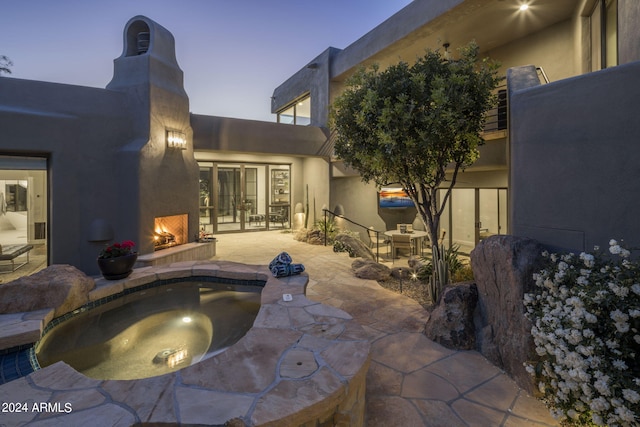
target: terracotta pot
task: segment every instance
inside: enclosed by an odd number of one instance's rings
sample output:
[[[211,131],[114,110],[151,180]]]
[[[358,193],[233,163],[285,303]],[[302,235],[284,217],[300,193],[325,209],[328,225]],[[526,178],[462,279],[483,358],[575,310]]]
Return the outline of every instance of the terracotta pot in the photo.
[[[107,259],[97,258],[98,265],[104,278],[108,280],[117,280],[125,278],[131,274],[138,255],[136,252],[128,255],[112,258],[105,258]]]

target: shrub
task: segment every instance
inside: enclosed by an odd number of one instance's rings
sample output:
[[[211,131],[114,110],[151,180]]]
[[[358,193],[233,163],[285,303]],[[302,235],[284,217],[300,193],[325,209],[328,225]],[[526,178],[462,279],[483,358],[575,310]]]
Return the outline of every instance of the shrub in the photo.
[[[333,242],[334,238],[338,231],[336,224],[334,219],[325,221],[323,220],[319,220],[315,222],[314,227],[317,229],[327,237],[328,242]]]
[[[455,278],[458,273],[464,266],[459,257],[459,244],[454,244],[445,250],[441,249],[441,253],[443,253],[443,259],[448,268],[450,274],[452,278]],[[418,269],[417,274],[418,279],[422,281],[429,281],[433,271],[433,260],[430,258],[424,258],[426,262]]]
[[[640,263],[629,260],[630,252],[611,239],[609,251],[614,257],[599,253],[593,254],[581,253],[578,257],[573,254],[560,255],[544,253],[545,268],[535,275],[536,293],[525,294],[524,301],[528,318],[533,322],[532,333],[539,360],[525,364],[529,372],[537,377],[542,398],[551,409],[551,413],[565,425],[585,425],[636,426],[640,421],[640,370],[636,359],[640,346]]]
[[[462,267],[452,275],[452,283],[466,282],[474,280],[474,275],[471,266],[467,264],[468,265],[462,265]]]

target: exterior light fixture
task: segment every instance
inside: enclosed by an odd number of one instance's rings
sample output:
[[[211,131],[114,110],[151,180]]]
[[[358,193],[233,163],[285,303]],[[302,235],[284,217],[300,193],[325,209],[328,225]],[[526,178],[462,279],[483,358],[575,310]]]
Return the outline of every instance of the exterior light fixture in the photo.
[[[187,147],[186,135],[183,132],[171,130],[167,130],[166,135],[167,147],[176,149],[185,150]]]
[[[527,4],[522,4],[521,6],[520,4],[519,10],[522,11],[526,11],[529,7],[529,5]]]

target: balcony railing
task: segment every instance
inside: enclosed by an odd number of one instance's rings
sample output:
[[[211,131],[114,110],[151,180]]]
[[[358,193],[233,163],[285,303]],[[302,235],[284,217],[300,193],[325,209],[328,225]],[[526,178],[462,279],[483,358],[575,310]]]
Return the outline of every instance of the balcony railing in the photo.
[[[485,133],[495,132],[507,129],[507,95],[506,86],[503,86],[498,89],[497,95],[498,99],[498,103],[496,107],[488,111],[486,115],[486,120],[484,130]]]

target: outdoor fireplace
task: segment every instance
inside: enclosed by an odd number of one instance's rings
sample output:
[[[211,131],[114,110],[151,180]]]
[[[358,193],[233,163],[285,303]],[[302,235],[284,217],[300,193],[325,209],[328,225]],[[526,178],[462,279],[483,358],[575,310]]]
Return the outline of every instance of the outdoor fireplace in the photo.
[[[181,215],[176,215],[160,217],[156,217],[154,223],[154,233],[153,237],[154,241],[154,250],[159,250],[187,243],[188,241],[188,214],[179,214]]]

